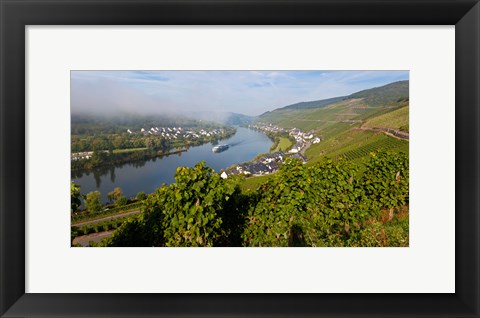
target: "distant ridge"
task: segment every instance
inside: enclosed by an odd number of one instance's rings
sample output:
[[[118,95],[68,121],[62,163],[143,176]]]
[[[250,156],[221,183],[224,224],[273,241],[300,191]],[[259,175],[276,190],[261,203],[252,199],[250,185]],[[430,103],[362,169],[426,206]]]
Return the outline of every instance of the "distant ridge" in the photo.
[[[382,86],[364,90],[350,95],[348,97],[349,99],[358,98],[364,98],[365,103],[372,107],[384,106],[398,101],[400,99],[409,97],[409,81],[407,80],[395,82]]]
[[[409,95],[409,80],[404,80],[387,84],[387,85],[372,88],[360,91],[347,96],[343,96],[313,101],[296,103],[275,109],[264,113],[257,117],[261,117],[267,114],[284,111],[295,110],[321,108],[334,104],[343,100],[363,98],[366,104],[371,107],[377,107],[394,103],[401,99],[408,99]]]
[[[238,113],[228,112],[223,112],[201,111],[196,112],[190,112],[189,115],[193,118],[199,119],[216,122],[221,124],[230,125],[246,125],[252,122],[254,117]]]
[[[343,97],[337,97],[326,99],[314,101],[306,102],[301,102],[290,105],[281,108],[275,109],[277,110],[298,109],[308,109],[324,107],[342,100],[348,97],[344,96],[341,96]]]

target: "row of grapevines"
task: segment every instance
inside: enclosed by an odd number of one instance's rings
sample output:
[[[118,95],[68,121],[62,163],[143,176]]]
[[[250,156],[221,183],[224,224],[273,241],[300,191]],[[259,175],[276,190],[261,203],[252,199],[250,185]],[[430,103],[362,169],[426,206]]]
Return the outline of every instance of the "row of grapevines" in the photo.
[[[81,235],[89,235],[87,234],[102,232],[112,230],[117,228],[129,217],[125,217],[121,218],[117,218],[105,221],[89,224],[78,227],[76,226],[72,226],[71,228],[73,234],[74,232],[75,236],[75,237]]]
[[[335,159],[337,160],[342,157],[346,159],[352,161],[364,157],[368,156],[370,153],[378,151],[381,149],[384,150],[392,150],[404,146],[405,141],[399,139],[393,138],[388,138],[386,139],[378,140],[374,142],[345,152],[339,155],[337,155]]]
[[[99,212],[93,214],[84,212],[76,214],[77,215],[73,214],[71,218],[72,222],[77,222],[84,221],[97,218],[101,216],[103,217],[116,215],[122,212],[125,212],[133,210],[138,209],[142,207],[143,203],[142,201],[138,201],[124,206],[106,209],[103,210]]]

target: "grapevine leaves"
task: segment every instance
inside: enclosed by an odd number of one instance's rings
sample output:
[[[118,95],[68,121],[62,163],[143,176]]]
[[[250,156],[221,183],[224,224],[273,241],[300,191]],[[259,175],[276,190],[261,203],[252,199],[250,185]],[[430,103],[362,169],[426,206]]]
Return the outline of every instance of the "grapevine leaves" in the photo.
[[[193,168],[179,167],[176,172],[174,184],[162,186],[146,199],[139,216],[124,223],[106,244],[113,246],[339,246],[350,246],[362,244],[367,247],[385,243],[385,232],[381,227],[373,228],[369,222],[379,215],[381,208],[390,211],[389,222],[393,217],[394,209],[408,204],[409,178],[408,154],[381,152],[371,154],[370,161],[363,167],[346,160],[325,160],[309,167],[298,160],[286,160],[278,172],[254,191],[244,194],[239,189],[239,181],[234,177],[223,179],[201,161]],[[401,231],[394,230],[395,236],[401,242]]]

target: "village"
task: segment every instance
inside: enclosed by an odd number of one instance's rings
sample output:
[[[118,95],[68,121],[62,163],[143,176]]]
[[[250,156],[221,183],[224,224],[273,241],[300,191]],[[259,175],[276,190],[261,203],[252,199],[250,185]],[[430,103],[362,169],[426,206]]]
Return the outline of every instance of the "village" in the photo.
[[[93,151],[87,151],[85,152],[80,152],[72,153],[71,156],[71,160],[75,161],[80,160],[82,160],[91,159],[93,155]]]
[[[292,154],[300,153],[303,154],[310,144],[315,144],[320,142],[320,137],[315,137],[313,131],[306,133],[297,128],[287,129],[279,127],[270,123],[258,123],[253,125],[249,125],[249,128],[251,128],[265,132],[268,132],[276,134],[285,133],[294,138],[296,143],[292,146],[288,152]]]
[[[225,129],[215,129],[208,131],[204,129],[195,129],[191,128],[185,129],[181,127],[152,127],[148,130],[142,128],[138,133],[127,128],[127,133],[131,135],[132,134],[139,133],[145,135],[152,135],[161,136],[167,139],[175,139],[179,138],[194,139],[199,138],[202,136],[210,137],[212,136],[221,135],[225,133]]]
[[[313,132],[304,133],[299,128],[294,128],[289,130],[267,123],[256,123],[258,124],[249,125],[249,128],[276,134],[286,133],[295,140],[295,144],[287,151],[278,151],[273,153],[261,155],[251,162],[241,164],[230,168],[221,173],[222,179],[234,175],[256,176],[267,175],[276,172],[280,166],[287,158],[298,159],[305,163],[308,161],[304,154],[306,149],[312,144],[320,143],[320,138],[314,136]]]
[[[217,136],[222,139],[225,136],[226,130],[222,128],[209,130],[201,129],[188,128],[176,127],[152,127],[149,129],[141,128],[138,132],[131,129],[127,129],[126,132],[128,135],[132,135],[139,134],[145,136],[160,136],[167,140],[196,140],[201,138],[205,138],[209,139]],[[75,161],[80,160],[85,160],[92,159],[93,151],[85,151],[83,152],[75,152],[71,154],[71,160]],[[108,150],[104,150],[104,152],[108,152]]]

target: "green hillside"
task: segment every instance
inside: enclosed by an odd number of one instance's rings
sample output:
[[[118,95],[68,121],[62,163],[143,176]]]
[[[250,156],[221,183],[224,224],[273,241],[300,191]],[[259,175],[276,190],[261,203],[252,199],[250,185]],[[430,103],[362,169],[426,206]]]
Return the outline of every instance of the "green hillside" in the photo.
[[[365,159],[369,157],[371,152],[375,152],[381,150],[392,150],[406,152],[408,153],[408,141],[395,138],[379,132],[366,131],[357,129],[351,129],[325,140],[321,143],[310,146],[306,151],[306,155],[309,159],[308,164],[313,164],[325,158],[338,159],[345,156],[345,159],[358,161],[360,159]]]
[[[268,122],[286,128],[299,128],[305,131],[314,130],[321,130],[337,123],[345,123],[352,124],[351,120],[366,112],[366,106],[361,99],[350,99],[348,100],[343,100],[334,104],[325,107],[313,109],[301,109],[278,111],[268,113],[261,116],[256,120],[263,122]]]
[[[265,113],[258,117],[255,121],[268,122],[286,128],[299,128],[306,131],[312,130],[321,131],[332,125],[339,123],[348,124],[352,125],[362,123],[371,118],[390,112],[408,104],[409,100],[408,81],[399,81],[383,86],[362,91],[352,94],[347,97],[341,97],[324,100],[323,104],[318,101],[307,103],[300,103],[280,108],[270,112]],[[316,104],[323,106],[315,108],[310,107]]]
[[[313,130],[324,137],[328,137],[331,127],[341,123],[340,131],[344,128],[358,127],[371,119],[391,112],[408,105],[408,81],[402,81],[393,83],[385,86],[359,92],[351,95],[346,98],[339,97],[339,101],[316,108],[292,108],[286,107],[266,113],[258,117],[255,121],[272,123],[284,128],[297,128],[307,131]],[[408,125],[408,108],[402,116],[403,126]],[[339,129],[339,126],[332,129],[335,130]]]
[[[363,126],[365,127],[369,127],[373,128],[377,127],[397,129],[402,130],[408,132],[409,122],[409,106],[406,106],[372,118],[366,121]]]
[[[321,138],[321,142],[310,146],[305,153],[309,166],[325,158],[337,159],[342,158],[355,161],[362,161],[368,158],[372,152],[380,150],[388,150],[409,152],[408,140],[399,139],[386,134],[381,129],[387,128],[401,130],[408,132],[409,114],[409,102],[408,81],[400,81],[380,87],[370,89],[355,93],[347,97],[339,97],[337,101],[317,108],[301,108],[288,106],[262,115],[256,121],[271,123],[287,129],[298,128],[305,132],[312,131]]]

